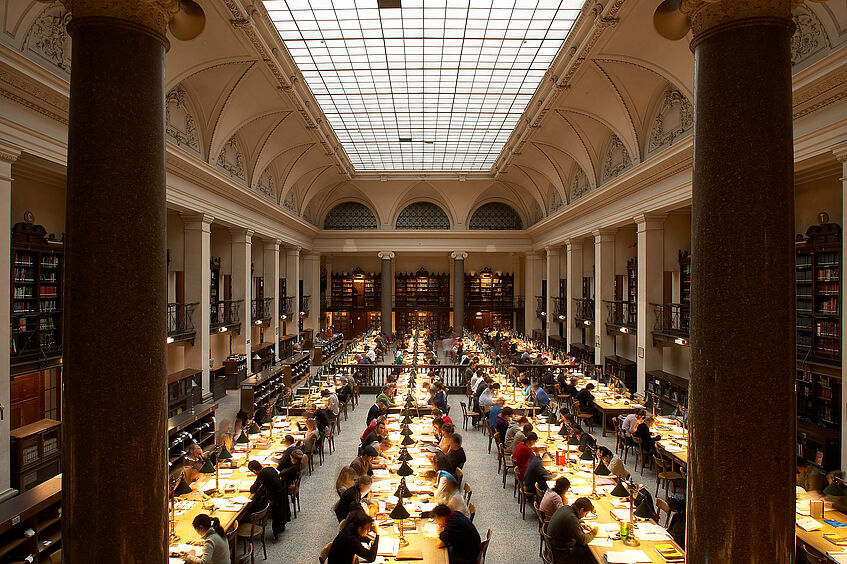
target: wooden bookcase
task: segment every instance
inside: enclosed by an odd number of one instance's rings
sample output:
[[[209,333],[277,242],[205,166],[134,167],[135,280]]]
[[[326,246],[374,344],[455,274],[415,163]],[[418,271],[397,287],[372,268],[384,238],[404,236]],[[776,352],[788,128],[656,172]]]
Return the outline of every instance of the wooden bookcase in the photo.
[[[648,393],[648,402],[651,401],[649,394],[656,394],[658,397],[658,404],[656,408],[657,413],[670,412],[680,406],[687,408],[688,402],[688,388],[689,384],[688,379],[677,376],[660,370],[652,371],[646,373],[646,390]]]
[[[238,389],[241,383],[247,376],[247,359],[246,355],[234,354],[229,356],[224,360],[223,364],[227,380],[226,385],[227,389]]]
[[[51,554],[62,548],[61,525],[61,476],[57,475],[24,493],[0,505],[0,562],[7,564],[42,564],[49,563]]]
[[[512,308],[514,295],[514,274],[494,272],[488,267],[477,273],[465,273],[465,301],[467,307],[474,308]]]
[[[450,326],[449,321],[449,311],[444,311],[411,310],[413,311],[396,311],[397,332],[401,334],[409,333],[416,328],[428,328],[438,337],[442,336]]]
[[[359,268],[350,273],[332,273],[331,278],[331,310],[371,309],[380,307],[381,291],[381,277],[379,273],[366,273]]]
[[[828,470],[840,467],[840,460],[841,382],[841,254],[842,231],[839,225],[826,222],[809,228],[804,236],[799,235],[795,243],[796,262],[795,275],[796,284],[797,396],[798,436],[797,447],[798,455]]]
[[[61,422],[49,419],[42,420],[16,429],[10,432],[12,460],[12,487],[22,492],[30,490],[60,473],[61,469]]]
[[[637,263],[637,258],[633,258],[627,261],[627,280],[626,293],[623,299],[628,302],[633,304],[637,304],[638,288]]]
[[[211,450],[215,445],[215,411],[219,405],[212,403],[194,405],[193,411],[187,411],[168,419],[168,450],[169,474],[173,477],[182,470],[187,452],[190,445],[195,442],[205,451]]]
[[[275,348],[274,343],[263,342],[251,346],[251,373],[257,373],[269,367],[273,363],[275,356]]]
[[[190,368],[168,375],[167,379],[168,393],[168,416],[172,417],[190,409],[195,405],[201,403],[202,391],[202,370]]]
[[[285,386],[286,367],[280,365],[269,368],[245,380],[241,384],[241,408],[247,411],[252,416],[259,407],[268,407],[271,403],[279,394]]]
[[[11,251],[11,322],[12,335],[10,345],[11,365],[13,366],[59,358],[62,356],[63,292],[64,271],[63,241],[48,236],[43,226],[26,223],[18,223],[12,228]]]
[[[631,392],[637,391],[636,362],[617,355],[605,356],[604,363],[604,367],[606,374],[611,375],[622,381]]]
[[[449,280],[449,273],[431,274],[422,268],[415,273],[399,273],[395,275],[395,308],[423,308],[450,307]]]

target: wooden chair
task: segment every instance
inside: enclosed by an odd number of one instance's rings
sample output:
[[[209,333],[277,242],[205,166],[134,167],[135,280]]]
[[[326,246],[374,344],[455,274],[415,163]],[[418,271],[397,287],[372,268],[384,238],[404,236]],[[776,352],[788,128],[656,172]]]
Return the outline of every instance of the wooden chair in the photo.
[[[526,510],[526,506],[536,500],[535,486],[531,489],[526,488],[521,482],[519,489],[519,501],[522,518],[524,521]]]
[[[486,553],[490,543],[492,532],[490,528],[488,530],[486,539],[481,542],[480,552],[479,556],[477,560],[477,564],[484,564],[485,560]]]
[[[50,554],[49,559],[49,564],[62,564],[62,550],[61,548]]]
[[[457,486],[462,486],[463,480],[463,472],[461,468],[456,468],[455,475],[457,482]]]
[[[488,448],[488,454],[491,454],[491,450],[492,442],[499,443],[496,437],[496,430],[488,425],[488,421],[484,421],[484,425],[489,426],[488,435],[489,433]]]
[[[625,443],[623,435],[621,428],[621,422],[617,417],[613,417],[612,419],[614,431],[615,431],[616,443],[615,452],[623,455],[622,449]]]
[[[329,554],[332,544],[332,542],[330,542],[321,550],[318,556],[319,564],[325,564],[328,558]]]
[[[347,421],[348,419],[348,401],[344,401],[339,404],[340,408],[339,419],[342,414],[344,416],[344,420]],[[340,433],[340,425],[339,427],[339,435]]]
[[[466,504],[469,504],[473,491],[469,483],[465,482],[463,486],[464,494],[464,499]]]
[[[265,539],[265,532],[268,520],[269,506],[267,506],[263,509],[253,513],[251,515],[249,524],[243,522],[236,532],[237,538],[243,541],[245,545],[248,544],[252,545],[253,541],[261,538],[265,559],[267,558]],[[252,552],[251,547],[251,564],[255,564],[255,556]],[[242,560],[238,562],[240,564],[245,561]]]
[[[582,412],[581,407],[579,401],[574,400],[574,409],[575,415],[580,422],[585,424],[589,427],[589,432],[593,432],[593,413]]]
[[[469,521],[473,522],[475,515],[476,511],[476,507],[474,503],[470,502],[468,505],[469,510],[470,514]]]
[[[471,419],[473,427],[473,418],[479,416],[478,412],[469,411],[466,402],[460,402],[460,406],[462,411],[463,421],[463,429],[466,430],[468,429],[468,420]]]
[[[300,508],[300,496],[299,498],[301,480],[303,473],[302,469],[301,469],[294,481],[288,488],[287,494],[289,495],[292,508],[292,514],[293,518],[297,518],[297,512]]]
[[[546,523],[545,515],[540,509],[538,500],[534,500],[532,506],[537,518],[538,524],[540,542],[539,549],[539,557],[543,557],[544,538],[543,533]]]
[[[237,538],[238,520],[234,521],[230,530],[226,533],[226,537],[228,545],[230,550],[231,558],[231,563],[236,564],[237,552],[238,547],[237,542]]]
[[[252,542],[249,543],[247,552],[238,559],[238,564],[248,564],[248,562],[254,562],[254,547]],[[267,557],[264,558],[267,559]]]
[[[807,564],[828,564],[828,560],[825,556],[820,556],[814,552],[811,551],[809,547],[805,544],[801,544],[802,548],[803,555]]]
[[[641,475],[643,475],[643,471],[644,467],[643,462],[644,449],[643,448],[642,439],[638,437],[633,436],[631,439],[633,443],[633,449],[635,456],[635,467],[636,471],[638,470],[639,460],[642,460]]]
[[[514,472],[514,463],[511,457],[506,454],[503,445],[499,443],[498,448],[498,456],[502,457],[503,469],[503,476],[502,480],[503,490],[506,486],[507,474],[510,469]]]
[[[676,481],[680,480],[683,478],[682,474],[673,470],[673,463],[656,454],[653,454],[653,461],[655,469],[657,473],[656,486],[656,492],[655,496],[658,497],[658,493],[661,482],[664,482],[664,487],[665,495],[667,498],[668,492],[668,487],[672,482],[674,492],[676,492]]]
[[[335,436],[335,432],[334,425],[331,424],[326,433],[325,438],[326,444],[328,445],[329,455],[333,453],[335,449],[334,440]]]
[[[669,524],[672,512],[668,503],[665,499],[663,499],[656,497],[657,523],[660,519],[661,513],[664,511],[666,515],[665,522],[663,526],[667,528]]]

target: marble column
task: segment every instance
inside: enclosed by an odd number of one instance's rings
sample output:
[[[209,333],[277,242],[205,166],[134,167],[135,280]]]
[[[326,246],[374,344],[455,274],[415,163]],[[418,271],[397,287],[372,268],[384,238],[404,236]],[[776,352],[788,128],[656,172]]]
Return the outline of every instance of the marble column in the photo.
[[[0,374],[4,375],[0,381],[0,503],[17,494],[11,487],[10,412],[10,352],[8,347],[0,347]],[[0,248],[9,249],[11,242],[11,208],[12,166],[21,153],[19,148],[0,139],[0,224],[9,227],[3,230],[0,240]],[[0,253],[0,272],[11,273],[10,252]],[[10,343],[11,329],[8,323],[0,324],[0,342]],[[0,301],[0,319],[11,319],[9,299]],[[3,276],[0,291],[5,297],[11,294],[11,281],[9,276]]]
[[[194,308],[192,319],[195,330],[194,344],[186,349],[186,367],[203,369],[202,383],[204,399],[208,399],[213,393],[213,383],[210,377],[210,293],[211,274],[210,226],[214,218],[207,214],[187,213],[181,215],[184,227],[184,245],[185,303],[198,303]],[[224,359],[217,359],[219,363]]]
[[[567,298],[566,302],[567,312],[567,344],[568,348],[577,341],[582,342],[582,328],[577,326],[575,322],[576,299],[582,298],[582,284],[584,272],[583,251],[583,241],[580,239],[571,239],[566,240],[567,266],[566,286]]]
[[[69,31],[73,41],[73,70],[70,83],[67,171],[63,426],[62,545],[65,563],[118,562],[166,562],[167,513],[166,286],[165,115],[164,107],[166,24],[177,7],[176,0],[125,2],[73,0]]]
[[[320,254],[309,252],[304,257],[304,295],[311,295],[309,313],[306,319],[308,329],[312,329],[313,335],[317,335],[321,331],[320,288]]]
[[[547,314],[546,332],[545,337],[548,345],[550,336],[558,333],[559,322],[555,312],[555,306],[556,300],[559,296],[561,256],[559,247],[552,246],[546,248],[546,279],[547,293],[545,306]]]
[[[842,183],[842,217],[847,218],[844,212],[847,211],[847,141],[833,148],[833,153],[838,160],[842,165],[842,172],[840,180]],[[841,409],[841,468],[847,468],[847,426],[847,409]],[[841,398],[847,398],[847,378],[842,377],[841,390]],[[842,376],[847,373],[847,354],[842,354],[841,362],[842,366]],[[842,236],[842,257],[847,257],[847,238]],[[845,352],[845,345],[847,345],[847,338],[842,328],[841,337],[841,350]],[[842,276],[842,289],[841,295],[845,297],[847,289],[847,277]]]
[[[615,300],[615,229],[598,229],[591,232],[594,237],[595,269],[595,341],[594,345],[595,355],[595,364],[604,365],[604,358],[615,354],[615,335],[607,335],[605,324],[608,314],[608,307],[604,300]]]
[[[644,394],[646,387],[646,372],[662,369],[663,358],[661,348],[653,346],[652,333],[656,318],[654,304],[661,304],[663,296],[664,241],[664,214],[644,214],[634,217],[637,229],[637,297],[636,338],[637,344],[636,359],[637,393]]]
[[[691,18],[695,64],[695,129],[692,198],[692,276],[690,414],[691,431],[687,497],[686,559],[690,562],[734,562],[778,564],[795,561],[795,487],[796,400],[794,390],[796,374],[792,90],[790,51],[792,3],[782,0],[707,3],[702,0],[683,0],[682,10]]]
[[[527,251],[525,254],[525,266],[524,270],[525,280],[524,290],[525,304],[525,333],[528,337],[532,337],[533,331],[541,328],[541,323],[537,313],[537,297],[540,296],[541,282],[541,257],[533,251]]]
[[[463,330],[465,322],[465,279],[464,262],[467,257],[468,253],[463,251],[453,251],[450,256],[453,260],[453,277],[454,281],[453,286],[453,321],[454,333],[459,336],[463,335]]]
[[[239,312],[241,327],[239,333],[231,336],[233,354],[245,354],[247,358],[247,371],[248,375],[252,373],[252,318],[251,314],[252,296],[252,238],[254,231],[242,228],[231,228],[232,270],[231,282],[232,300],[242,302]]]
[[[286,249],[286,287],[288,296],[293,298],[292,303],[292,318],[287,322],[289,323],[287,331],[289,335],[299,335],[300,303],[299,281],[300,277],[300,246]]]
[[[392,260],[395,256],[395,253],[391,251],[382,251],[377,254],[381,260],[381,329],[384,334],[389,335],[393,332],[392,313],[393,292],[394,288],[392,270]]]
[[[271,306],[271,326],[273,329],[274,357],[276,361],[280,360],[280,347],[279,342],[280,338],[279,329],[278,316],[280,300],[279,291],[280,267],[280,245],[281,241],[278,239],[264,239],[264,246],[263,260],[264,268],[264,297],[272,299]]]

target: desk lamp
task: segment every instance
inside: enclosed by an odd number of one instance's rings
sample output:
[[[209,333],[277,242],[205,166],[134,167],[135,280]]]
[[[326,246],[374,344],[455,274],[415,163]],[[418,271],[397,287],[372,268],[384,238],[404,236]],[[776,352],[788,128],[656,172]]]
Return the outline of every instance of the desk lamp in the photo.
[[[402,503],[402,497],[398,496],[398,501],[396,505],[389,515],[392,520],[399,521],[399,525],[398,527],[400,532],[399,545],[403,547],[407,546],[408,542],[404,536],[403,521],[411,516]]]
[[[635,516],[639,516],[634,509],[634,498],[640,488],[640,486],[631,480],[622,480],[619,485],[624,487],[628,491],[630,513],[629,524],[629,532],[626,539],[621,542],[628,546],[638,546],[641,544],[635,536]],[[645,512],[650,513],[649,509],[646,508],[642,509],[643,502],[638,509],[643,515]],[[652,517],[652,515],[647,516]]]
[[[413,475],[415,471],[408,465],[407,461],[403,461],[401,465],[397,471],[397,475],[401,477],[401,478]]]
[[[407,449],[404,445],[400,451],[398,456],[398,460],[402,462],[406,462],[411,461],[413,457],[409,454]]]
[[[399,485],[397,489],[394,494],[396,497],[400,498],[407,497],[411,497],[412,495],[406,484],[405,476],[402,477]]]
[[[224,444],[220,446],[220,451],[217,456],[215,467],[216,486],[216,490],[220,492],[219,485],[219,472],[218,472],[221,461],[225,460],[229,460],[233,458],[231,453],[227,449]]]
[[[266,412],[261,422],[263,425],[266,424],[270,424],[269,433],[269,439],[273,438],[272,437],[274,422],[274,420],[269,413]]]
[[[193,491],[184,479],[184,472],[180,474],[171,493],[171,514],[169,540],[172,544],[178,542],[181,538],[176,534],[175,527],[175,500],[177,496],[181,496],[189,494]]]
[[[255,421],[251,421],[251,424],[248,430],[248,434],[258,434],[262,431],[261,430]]]

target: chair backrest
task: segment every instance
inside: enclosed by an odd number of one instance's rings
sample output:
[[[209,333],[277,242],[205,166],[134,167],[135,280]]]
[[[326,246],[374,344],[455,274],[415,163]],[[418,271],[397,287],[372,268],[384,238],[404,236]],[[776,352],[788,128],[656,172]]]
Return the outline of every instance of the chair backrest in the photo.
[[[820,556],[815,553],[811,552],[808,546],[804,544],[802,544],[804,554],[807,564],[827,564],[827,558]]]
[[[457,484],[461,485],[463,482],[463,472],[460,468],[456,468],[455,472],[455,476],[457,481]]]
[[[535,485],[535,491],[536,497],[539,502],[543,499],[545,492],[540,489],[536,483]]]
[[[474,518],[476,511],[476,507],[474,503],[469,501],[468,506],[470,515],[469,520],[472,522]]]
[[[270,507],[268,505],[262,510],[252,513],[250,518],[251,524],[251,528],[250,532],[252,537],[259,535],[266,524]]]
[[[248,564],[251,560],[252,555],[254,550],[253,543],[249,543],[247,552],[238,559],[238,564]]]
[[[465,502],[469,504],[473,491],[469,483],[465,482],[463,486]]]
[[[467,416],[467,406],[465,402],[460,402],[460,406],[463,414],[463,418]]]
[[[660,456],[654,453],[652,456],[655,467],[657,473],[664,472],[666,469],[666,463],[664,459]]]
[[[662,511],[666,513],[665,528],[668,526],[671,514],[671,510],[669,505],[666,500],[660,498],[656,498],[657,517],[659,517]]]
[[[233,560],[236,553],[237,547],[237,536],[238,522],[239,521],[235,520],[232,525],[230,529],[226,534],[227,541],[230,551],[231,555],[233,555]]]
[[[477,564],[484,564],[485,558],[492,534],[491,530],[489,527],[486,539],[481,542],[480,552],[479,556],[477,560]]]
[[[318,556],[320,564],[325,564],[326,560],[327,561],[332,544],[332,542],[330,542],[321,550]]]
[[[50,557],[50,564],[62,564],[62,549],[59,549],[51,554]]]
[[[539,533],[541,531],[547,520],[545,515],[540,509],[538,501],[534,500],[532,504],[535,513],[538,521]]]

